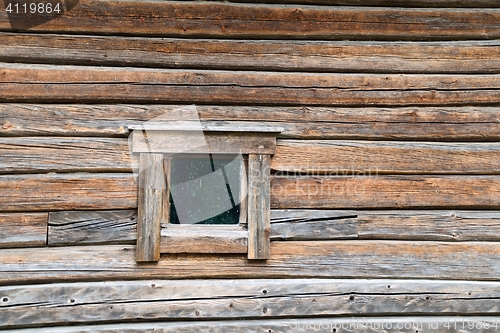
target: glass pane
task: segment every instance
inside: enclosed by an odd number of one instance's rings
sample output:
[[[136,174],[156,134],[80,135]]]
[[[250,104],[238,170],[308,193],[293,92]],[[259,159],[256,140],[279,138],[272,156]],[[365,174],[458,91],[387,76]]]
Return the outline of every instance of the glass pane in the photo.
[[[174,157],[171,164],[170,201],[170,223],[177,224],[239,224],[240,206],[241,178],[243,170],[242,155],[216,156],[208,154],[202,156],[190,157]]]

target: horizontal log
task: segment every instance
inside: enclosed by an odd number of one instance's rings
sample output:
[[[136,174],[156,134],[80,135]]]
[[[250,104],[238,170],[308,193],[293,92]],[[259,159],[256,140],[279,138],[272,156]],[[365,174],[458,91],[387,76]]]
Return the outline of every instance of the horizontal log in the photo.
[[[70,138],[48,137],[25,137],[23,138],[0,138],[0,173],[68,172],[131,172],[132,166],[127,139],[99,138],[82,138],[74,137]]]
[[[290,173],[311,173],[316,174],[339,175],[373,173],[380,174],[500,174],[500,143],[439,143],[417,142],[385,142],[305,140],[279,140],[276,153],[273,157],[271,168],[283,174]]]
[[[284,130],[278,137],[317,139],[429,140],[484,141],[500,141],[500,121],[497,107],[417,107],[395,108],[336,108],[314,107],[262,107],[240,106],[207,106],[199,105],[195,107],[203,121],[227,121],[243,124],[247,121],[255,121],[263,124],[283,126]],[[177,105],[102,105],[7,104],[0,104],[0,136],[38,136],[42,135],[73,136],[117,136],[126,137],[129,133],[126,126],[133,124],[137,125],[159,116],[173,120],[181,118],[182,107]]]
[[[161,232],[160,252],[165,253],[248,253],[248,231],[244,230],[240,227],[221,226],[167,225]]]
[[[334,5],[357,6],[381,6],[385,7],[389,6],[402,7],[414,7],[418,8],[433,7],[444,8],[448,7],[455,8],[498,8],[500,5],[497,0],[272,0],[272,3],[281,4],[299,4],[322,5]],[[247,2],[270,3],[270,0],[231,0],[231,2]]]
[[[0,213],[0,248],[23,247],[37,247],[46,246],[47,238],[47,229],[48,213]]]
[[[273,332],[282,333],[289,332],[306,333],[315,332],[322,333],[362,331],[368,333],[407,333],[424,332],[447,333],[493,333],[498,329],[500,317],[496,316],[447,316],[417,317],[399,316],[401,317],[336,318],[292,319],[288,320],[282,319],[209,321],[129,323],[123,324],[119,323],[103,325],[93,325],[24,329],[5,330],[6,333],[85,333],[89,332],[104,333],[122,332],[131,333],[141,333],[147,331],[152,331],[162,333],[196,333],[200,332],[214,333],[223,332],[246,333],[264,333]]]
[[[8,249],[0,249],[0,263],[2,270],[0,277],[0,284],[53,283],[59,281],[95,281],[125,279],[150,279],[154,278],[177,279],[212,278],[302,278],[388,278],[486,280],[499,280],[500,243],[496,242],[462,242],[458,243],[442,242],[346,240],[342,241],[315,241],[271,242],[271,256],[267,261],[249,261],[244,254],[225,255],[217,254],[163,254],[159,263],[135,263],[135,245],[113,245]]]
[[[240,318],[288,318],[281,320],[293,323],[301,320],[292,318],[307,316],[357,316],[426,315],[438,313],[449,315],[465,314],[470,315],[498,315],[497,299],[500,295],[499,282],[485,282],[406,280],[395,280],[391,279],[375,280],[290,279],[282,280],[251,279],[247,280],[202,280],[180,281],[158,280],[132,281],[65,283],[28,286],[8,286],[0,288],[0,294],[3,299],[0,315],[3,328],[55,325],[68,323],[77,324],[91,323],[96,324],[114,321],[126,322],[156,320],[186,320]]]
[[[333,209],[374,208],[378,209],[403,208],[443,208],[466,209],[498,209],[500,201],[500,177],[495,176],[383,176],[367,173],[362,175],[348,176],[335,176],[271,177],[271,208],[283,209],[288,208],[310,208]]]
[[[1,63],[0,71],[1,102],[136,102],[141,103],[162,102],[207,104],[212,103],[230,104],[289,105],[383,106],[428,105],[468,105],[475,104],[490,105],[497,104],[500,99],[500,75],[485,75],[389,74],[347,74],[254,72],[153,69],[71,66],[35,65]]]
[[[137,214],[137,210],[115,210],[113,211],[74,211],[52,212],[49,214],[48,231],[47,238],[49,246],[97,244],[111,244],[115,243],[132,244],[136,244],[137,232],[136,226]]]
[[[33,18],[25,17],[13,17],[10,22],[5,12],[0,15],[0,31],[9,31],[29,27],[30,31],[43,32],[90,34],[109,34],[172,37],[247,38],[256,39],[363,39],[367,40],[380,39],[444,40],[463,39],[494,39],[500,37],[500,13],[495,9],[443,9],[365,8],[361,7],[283,6],[256,4],[213,3],[141,1],[121,1],[111,2],[99,0],[81,0],[76,7],[72,8],[70,15],[61,15],[38,26]]]
[[[343,72],[404,73],[500,73],[500,62],[498,56],[500,45],[499,41],[404,42],[288,41],[279,41],[180,39],[96,36],[46,35],[0,33],[0,62],[15,62],[76,65],[131,66],[176,68],[287,71]]]
[[[83,210],[108,209],[128,209],[137,207],[137,187],[132,174],[101,173],[93,174],[80,173],[76,174],[10,175],[0,176],[0,211]]]

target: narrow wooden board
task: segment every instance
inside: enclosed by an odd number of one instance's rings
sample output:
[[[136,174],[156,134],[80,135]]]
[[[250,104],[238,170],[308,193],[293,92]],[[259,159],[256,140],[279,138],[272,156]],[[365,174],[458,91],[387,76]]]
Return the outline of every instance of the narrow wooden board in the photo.
[[[38,247],[45,246],[47,242],[47,231],[48,213],[0,213],[0,248],[27,247]]]
[[[288,73],[254,71],[250,72],[127,68],[78,66],[61,66],[0,63],[0,70],[3,74],[0,78],[1,95],[0,102],[78,102],[99,103],[97,102],[174,103],[218,104],[292,105],[365,106],[452,105],[459,106],[472,105],[492,105],[497,103],[500,98],[500,75],[489,75],[385,74]]]
[[[272,159],[271,168],[279,173],[293,172],[333,175],[356,175],[369,173],[380,174],[500,174],[500,143],[440,143],[418,142],[369,142],[365,141],[285,140],[279,140],[276,153]]]
[[[140,153],[140,169],[138,179],[138,208],[137,231],[137,245],[136,260],[139,262],[145,262],[158,261],[160,258],[160,252],[161,224],[166,213],[164,209],[168,204],[169,186],[165,172],[164,163],[170,163],[164,160],[162,154],[148,154]]]
[[[0,304],[2,328],[23,327],[49,325],[60,325],[70,322],[74,325],[88,323],[97,324],[112,321],[128,322],[133,321],[150,321],[246,318],[279,318],[292,324],[304,316],[352,316],[431,315],[437,313],[444,315],[499,315],[496,299],[500,296],[499,282],[434,281],[385,279],[378,280],[301,279],[267,280],[245,280],[198,280],[184,281],[150,280],[82,283],[66,283],[26,286],[9,286],[0,288],[0,297],[8,299]]]
[[[461,242],[457,243],[443,242],[345,240],[343,241],[315,241],[271,242],[271,256],[267,261],[250,261],[243,254],[237,255],[208,254],[202,255],[178,254],[162,255],[160,262],[138,264],[135,260],[135,245],[114,245],[9,249],[0,249],[1,284],[53,283],[59,281],[99,281],[111,279],[150,279],[154,278],[177,279],[212,278],[301,278],[386,278],[486,280],[499,280],[500,243],[496,242]]]
[[[426,42],[303,41],[243,40],[219,40],[123,37],[103,36],[79,36],[42,34],[0,33],[0,61],[9,62],[39,63],[52,64],[154,67],[204,69],[258,70],[279,71],[292,70],[297,71],[394,73],[500,73],[500,62],[498,56],[500,45],[499,41],[455,41],[438,43]]]
[[[405,208],[437,208],[474,209],[498,209],[500,201],[500,177],[496,176],[384,176],[372,174],[350,176],[333,176],[271,177],[271,207],[280,209],[289,208],[311,208],[334,209],[372,208],[376,209]]]
[[[248,121],[281,126],[285,129],[278,137],[313,139],[432,140],[461,141],[500,141],[500,123],[497,107],[426,107],[380,108],[300,107],[213,106],[196,105],[201,121],[228,121],[232,124],[244,125]],[[126,137],[129,133],[126,126],[134,124],[138,125],[158,116],[167,119],[182,119],[182,105],[141,105],[119,104],[68,105],[48,104],[20,104],[0,103],[0,136],[38,136],[42,135],[75,136]]]
[[[386,7],[390,6],[399,7],[414,7],[418,8],[423,7],[432,7],[443,8],[447,7],[456,8],[498,8],[500,5],[496,0],[272,0],[272,3],[281,4],[300,4],[323,5],[335,5],[358,6],[379,6]],[[231,0],[231,2],[254,2],[249,0]],[[258,0],[259,3],[266,3],[266,0]]]
[[[76,174],[47,174],[25,175],[8,175],[0,176],[0,211],[42,211],[75,210],[124,209],[137,208],[137,187],[132,174],[104,173],[89,174],[85,173]]]
[[[366,40],[381,39],[441,40],[466,39],[494,39],[500,37],[500,13],[495,9],[441,9],[368,8],[360,7],[291,6],[256,4],[213,3],[142,1],[121,1],[111,2],[99,0],[82,0],[68,14],[31,28],[30,31],[43,32],[90,34],[120,34],[166,37],[194,37],[272,39],[362,39]],[[13,31],[6,13],[0,14],[0,31]]]
[[[417,317],[400,316],[390,317],[362,318],[358,317],[344,318],[302,318],[298,319],[230,320],[221,321],[161,322],[137,323],[73,326],[27,329],[16,329],[3,331],[9,333],[86,333],[90,332],[103,333],[140,333],[148,331],[163,333],[199,333],[203,332],[212,333],[228,332],[241,333],[284,333],[292,331],[298,333],[309,333],[313,330],[319,333],[346,332],[355,330],[370,333],[412,333],[418,332],[451,333],[495,333],[499,326],[500,317],[496,316],[435,316]]]
[[[161,253],[247,253],[248,241],[248,231],[244,230],[240,227],[212,226],[199,226],[191,225],[185,226],[167,225],[161,232],[161,240],[160,249]]]
[[[4,174],[9,173],[65,172],[131,172],[132,164],[137,166],[135,159],[131,161],[127,140],[115,138],[99,138],[91,137],[87,138],[31,137],[20,137],[18,138],[0,138],[0,173]]]
[[[248,259],[268,259],[270,255],[270,162],[270,155],[250,154],[248,158],[248,192],[247,196],[248,208]]]
[[[52,212],[49,214],[48,241],[49,246],[77,245],[94,244],[113,244],[117,243],[130,244],[135,244],[137,237],[137,210],[114,210],[112,211],[72,211]]]

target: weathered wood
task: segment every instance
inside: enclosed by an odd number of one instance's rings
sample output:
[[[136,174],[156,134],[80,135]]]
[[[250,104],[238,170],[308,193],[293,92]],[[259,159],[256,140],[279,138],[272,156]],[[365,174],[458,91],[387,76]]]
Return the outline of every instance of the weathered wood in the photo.
[[[212,106],[196,105],[201,120],[219,122],[229,120],[231,124],[244,124],[248,121],[277,125],[276,120],[280,121],[279,125],[284,127],[284,131],[278,137],[317,139],[382,139],[417,140],[496,141],[500,140],[500,121],[497,107],[417,107],[395,108],[344,108],[322,107],[265,107],[243,106]],[[128,105],[102,104],[90,105],[0,104],[0,136],[25,136],[48,135],[79,136],[118,136],[125,137],[129,133],[125,125],[140,124],[159,116],[166,119],[181,119],[182,107],[177,105]]]
[[[179,225],[167,225],[161,232],[161,242],[160,249],[161,253],[247,253],[247,249],[248,231],[244,230],[240,227],[213,226]]]
[[[398,39],[424,40],[441,39],[494,39],[500,37],[500,12],[496,9],[441,9],[366,8],[360,7],[286,6],[255,4],[236,4],[217,2],[198,3],[192,2],[122,1],[111,2],[96,0],[82,0],[71,10],[70,15],[62,15],[41,25],[31,27],[29,31],[44,32],[90,34],[120,34],[168,37],[203,37],[226,38],[277,39]],[[3,11],[0,17],[0,31],[12,31],[11,24]],[[27,17],[23,18],[28,23]]]
[[[68,138],[46,137],[25,137],[23,138],[0,138],[0,173],[25,173],[48,172],[131,172],[131,166],[133,162],[130,158],[127,140],[110,138]]]
[[[0,248],[25,247],[36,247],[45,246],[47,241],[47,229],[48,213],[0,213]]]
[[[434,315],[425,317],[406,317],[408,316],[365,318],[356,317],[346,318],[318,318],[309,319],[304,318],[296,319],[232,320],[219,321],[161,322],[137,323],[73,326],[27,329],[19,329],[7,330],[3,332],[12,333],[85,333],[89,332],[104,333],[140,333],[148,331],[163,333],[190,333],[197,332],[218,333],[223,332],[246,333],[267,333],[271,332],[280,333],[292,332],[301,333],[310,333],[311,331],[320,333],[343,332],[357,332],[362,331],[368,333],[407,333],[424,332],[447,333],[493,333],[497,331],[499,325],[500,317],[488,316],[453,316],[447,317]]]
[[[52,212],[49,215],[48,240],[48,246],[74,245],[97,244],[112,244],[116,243],[131,244],[136,244],[137,232],[136,226],[137,222],[137,210],[114,210],[112,211],[74,211]]]
[[[268,259],[270,255],[270,162],[270,155],[264,155],[250,154],[248,158],[248,192],[247,196],[248,208],[248,259]]]
[[[271,207],[280,209],[287,208],[310,208],[333,209],[374,208],[378,209],[387,208],[431,208],[480,209],[498,209],[500,201],[500,178],[496,176],[426,176],[422,175],[406,176],[381,176],[374,174],[351,176],[321,176],[285,177],[279,176],[271,178]]]
[[[202,132],[201,129],[197,131],[164,131],[148,130],[142,131],[134,130],[133,134],[133,152],[148,153],[212,153],[227,154],[236,153],[247,154],[251,153],[274,154],[276,147],[276,133],[257,133],[235,132]],[[200,146],[200,141],[206,141],[206,145]]]
[[[500,143],[461,143],[391,142],[346,141],[286,140],[279,140],[276,153],[272,159],[271,168],[280,172],[305,172],[315,174],[339,175],[372,173],[379,174],[500,174]]]
[[[341,241],[313,241],[271,242],[271,254],[269,260],[248,260],[245,255],[199,254],[164,254],[159,262],[138,264],[135,260],[135,245],[113,245],[8,249],[0,249],[0,263],[2,270],[0,281],[2,285],[84,280],[91,281],[100,281],[110,279],[134,279],[155,278],[178,279],[211,278],[291,278],[331,277],[346,278],[403,278],[481,280],[499,280],[500,243],[496,242],[443,242],[345,240]]]
[[[73,210],[128,209],[137,207],[137,188],[132,174],[104,173],[91,174],[81,173],[77,174],[5,175],[0,177],[0,211],[42,211]]]
[[[9,286],[0,288],[0,297],[8,299],[0,304],[2,328],[65,324],[69,322],[74,324],[85,323],[97,324],[110,321],[183,320],[239,318],[274,318],[287,317],[286,321],[294,322],[304,315],[313,316],[323,316],[402,315],[406,314],[421,315],[439,313],[450,315],[464,314],[471,315],[499,315],[497,299],[500,295],[499,282],[432,281],[418,280],[357,280],[315,279],[251,280],[203,280],[177,281],[159,280],[53,284],[28,286]]]
[[[34,65],[1,63],[0,71],[1,102],[150,102],[214,103],[229,104],[287,105],[387,106],[424,105],[468,105],[473,104],[492,105],[498,103],[500,96],[500,75],[491,75],[377,74],[290,73],[152,69],[72,66]]]
[[[168,163],[169,159],[164,161],[162,154],[146,154],[142,153],[140,156],[140,169],[138,179],[138,208],[137,231],[137,246],[136,261],[141,262],[158,261],[160,258],[160,252],[161,226],[162,220],[165,215],[164,208],[168,199],[169,187],[164,170],[164,163]]]
[[[362,212],[343,210],[274,210],[271,210],[271,240],[315,240],[338,239],[354,239],[358,238],[359,228],[358,215]]]
[[[94,36],[46,35],[0,33],[0,61],[15,62],[78,65],[130,66],[150,67],[216,69],[244,69],[280,71],[284,70],[307,71],[347,71],[383,73],[500,73],[500,61],[498,57],[500,46],[499,41],[457,41],[436,43],[428,42],[396,42],[296,41],[230,40],[178,39]]]

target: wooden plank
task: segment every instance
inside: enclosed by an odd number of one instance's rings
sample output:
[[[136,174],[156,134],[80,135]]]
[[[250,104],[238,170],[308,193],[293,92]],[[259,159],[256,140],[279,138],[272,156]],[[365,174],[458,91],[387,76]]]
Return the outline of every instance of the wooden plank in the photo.
[[[126,139],[110,138],[86,138],[30,137],[21,138],[0,138],[0,154],[2,158],[0,162],[0,173],[26,173],[49,172],[131,172],[133,162],[130,158],[128,144]]]
[[[244,230],[240,227],[200,226],[190,225],[186,226],[180,225],[167,225],[161,232],[161,236],[160,253],[247,253],[248,230]]]
[[[448,75],[426,74],[355,74],[250,72],[124,68],[77,66],[30,65],[2,63],[0,69],[3,74],[0,78],[0,86],[3,92],[0,98],[0,102],[96,102],[134,102],[143,103],[174,102],[208,104],[208,103],[235,104],[277,105],[381,106],[434,105],[492,105],[498,103],[500,96],[500,75]]]
[[[276,133],[257,133],[235,132],[210,132],[202,131],[201,128],[197,131],[161,131],[151,130],[140,131],[138,135],[134,129],[132,146],[133,152],[147,153],[211,153],[228,154],[235,153],[248,154],[253,153],[274,154],[276,147]],[[201,142],[206,143],[206,145],[199,146]]]
[[[360,174],[372,173],[377,174],[500,174],[500,143],[462,143],[394,142],[340,141],[311,140],[279,140],[276,153],[272,159],[271,168],[279,173],[297,172],[304,173],[335,175]]]
[[[304,316],[355,316],[362,320],[362,315],[376,316],[423,315],[438,313],[445,315],[498,315],[497,300],[500,288],[498,282],[437,281],[384,279],[380,280],[300,279],[270,280],[266,279],[244,280],[205,280],[177,281],[161,280],[65,283],[27,286],[9,286],[0,288],[1,297],[8,299],[0,316],[3,328],[55,325],[71,322],[75,324],[91,323],[96,324],[108,322],[185,320],[244,318],[280,318],[284,321],[295,322]]]
[[[379,6],[386,7],[390,6],[399,7],[413,7],[420,8],[431,7],[444,8],[448,7],[455,8],[498,8],[500,5],[497,0],[273,0],[272,3],[281,4],[299,4],[322,5],[335,5],[358,6]],[[248,0],[231,0],[231,2],[255,2]],[[259,3],[266,3],[266,0],[258,0]]]
[[[283,70],[306,71],[395,73],[500,73],[500,61],[497,56],[500,49],[500,43],[496,41],[456,41],[436,43],[430,42],[316,41],[226,40],[151,38],[98,36],[44,35],[14,33],[0,33],[0,61],[9,62],[40,63],[53,64],[155,67],[176,68],[285,71]]]
[[[47,229],[48,213],[0,213],[0,248],[25,247],[36,247],[45,246],[47,241]]]
[[[498,242],[440,242],[346,240],[341,241],[312,241],[272,242],[270,260],[248,260],[244,254],[223,255],[219,254],[176,254],[162,255],[162,259],[156,263],[136,263],[135,258],[135,245],[113,245],[8,249],[0,249],[0,263],[2,270],[0,277],[0,284],[53,283],[59,281],[101,281],[111,279],[150,279],[154,278],[177,279],[212,278],[296,278],[387,278],[485,280],[499,280],[500,246]]]
[[[97,174],[75,173],[77,174],[48,174],[26,175],[8,175],[0,176],[0,211],[44,211],[71,210],[128,209],[137,207],[137,188],[132,174],[105,173]]]
[[[270,155],[264,155],[250,154],[248,158],[248,192],[247,196],[248,208],[248,259],[268,259],[270,255]]]
[[[200,37],[221,38],[282,39],[362,39],[366,40],[381,39],[442,40],[465,39],[494,39],[500,36],[500,15],[497,9],[426,9],[339,7],[311,6],[283,6],[262,4],[200,3],[190,2],[122,1],[82,0],[71,11],[71,15],[63,15],[37,26],[30,25],[30,31],[43,32],[90,34],[120,34],[165,37]],[[0,16],[0,31],[13,31],[6,12]],[[31,22],[24,18],[26,26]],[[24,22],[14,21],[18,26]]]
[[[4,330],[8,333],[85,333],[89,332],[104,333],[122,332],[131,333],[141,333],[147,331],[152,331],[162,333],[188,333],[199,332],[216,333],[223,332],[246,333],[267,333],[271,332],[282,333],[293,331],[299,333],[308,333],[312,331],[322,333],[357,331],[361,330],[367,333],[407,333],[424,332],[447,333],[494,333],[497,329],[500,316],[448,316],[416,317],[400,316],[398,317],[375,317],[361,318],[357,317],[345,318],[317,318],[309,319],[305,318],[285,320],[284,319],[242,320],[174,322],[122,323],[99,325],[72,326],[28,329],[22,329]]]
[[[275,120],[280,119],[279,125],[284,127],[284,131],[278,137],[314,139],[336,139],[411,140],[500,141],[500,124],[497,107],[431,107],[377,108],[302,107],[213,106],[197,105],[196,108],[202,121],[228,121],[232,124],[244,125],[247,121],[278,125]],[[177,105],[138,105],[116,104],[73,105],[43,104],[6,104],[0,104],[0,136],[38,136],[42,135],[75,136],[117,136],[126,137],[129,133],[125,125],[140,124],[158,116],[167,119],[182,119],[182,107]]]
[[[351,176],[335,176],[271,177],[271,207],[279,209],[290,208],[310,208],[333,209],[373,208],[377,209],[404,208],[443,208],[466,209],[497,209],[500,201],[500,178],[496,176],[427,176],[423,175],[397,176],[383,176],[366,174]]]
[[[167,184],[164,168],[164,160],[162,154],[148,154],[140,153],[140,164],[138,194],[137,244],[136,261],[141,262],[158,261],[160,258],[160,252],[161,226],[162,220],[165,215],[164,208],[168,199],[169,188]]]
[[[137,237],[137,227],[136,229],[137,214],[137,210],[114,210],[112,211],[72,211],[52,212],[49,214],[48,241],[49,246],[75,245],[96,244],[112,244],[116,243],[129,244],[135,244]]]

